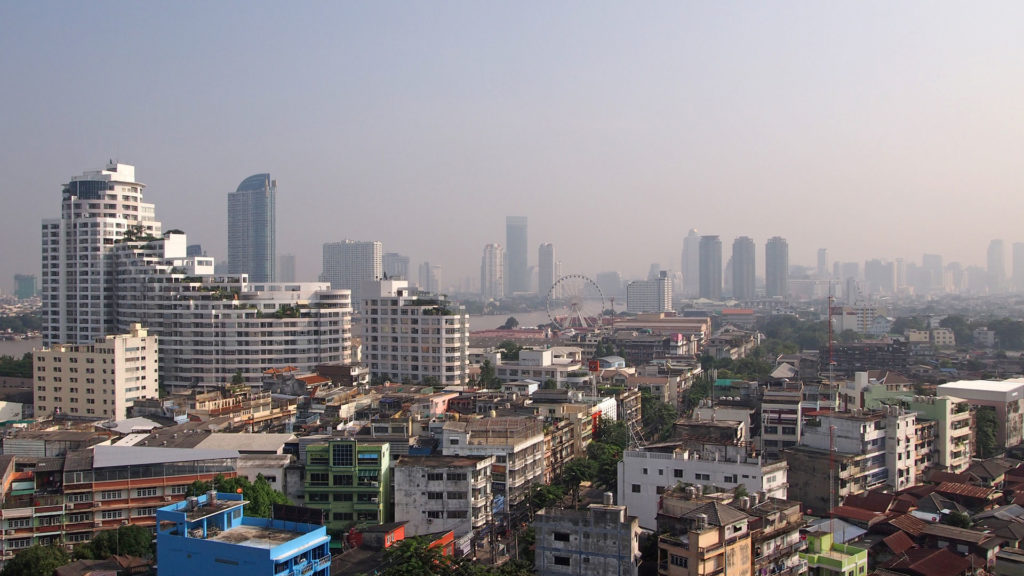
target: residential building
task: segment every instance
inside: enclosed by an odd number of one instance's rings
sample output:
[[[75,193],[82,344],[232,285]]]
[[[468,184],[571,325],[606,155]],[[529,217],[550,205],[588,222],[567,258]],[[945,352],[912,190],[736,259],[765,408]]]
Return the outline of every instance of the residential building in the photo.
[[[977,346],[990,349],[996,347],[998,340],[996,332],[985,327],[978,327],[973,330],[972,335],[974,344]]]
[[[56,344],[34,352],[34,404],[36,417],[61,414],[83,418],[123,420],[136,399],[158,397],[158,350],[157,337],[151,335],[138,324],[133,324],[130,333],[121,335],[109,335],[91,344]]]
[[[1015,242],[1012,247],[1012,276],[1014,288],[1018,293],[1024,291],[1024,243],[1020,242]]]
[[[161,224],[155,220],[154,205],[142,201],[143,184],[136,181],[134,166],[111,162],[102,170],[86,172],[74,178],[63,187],[60,219],[45,219],[42,224],[42,271],[41,275],[43,338],[44,345],[64,343],[88,343],[116,332],[114,277],[111,273],[111,252],[116,244],[127,236],[131,238],[160,236]]]
[[[866,576],[868,567],[868,557],[867,550],[850,545],[834,542],[834,536],[830,531],[821,533],[808,533],[806,551],[800,553],[800,558],[807,562],[809,573],[818,576]]]
[[[564,387],[574,378],[589,376],[583,363],[581,349],[574,347],[556,347],[543,349],[524,349],[519,352],[518,360],[505,360],[498,351],[488,356],[495,369],[495,375],[501,382],[506,383],[529,379],[542,384],[551,379],[560,387]]]
[[[389,252],[382,255],[382,266],[383,274],[389,279],[404,279],[409,280],[409,274],[410,260],[408,256],[393,252]]]
[[[557,260],[554,245],[551,243],[541,243],[538,252],[538,294],[542,297],[547,296],[555,283],[559,278],[557,271]]]
[[[324,525],[299,522],[291,518],[257,518],[244,516],[245,502],[240,494],[212,492],[163,507],[156,511],[158,526],[156,541],[160,575],[165,576],[188,576],[213,573],[220,575],[254,576],[258,575],[275,576],[287,575],[329,576],[331,565],[330,538]]]
[[[763,499],[757,493],[735,499],[734,503],[751,518],[748,528],[752,535],[753,561],[753,571],[754,575],[774,574],[778,576],[794,576],[807,573],[807,564],[798,554],[806,548],[806,542],[802,537],[800,531],[806,524],[800,502],[771,498]]]
[[[765,264],[766,296],[770,298],[777,297],[785,298],[788,294],[789,266],[789,253],[787,241],[783,238],[776,236],[769,239],[765,245]]]
[[[683,296],[686,298],[697,298],[700,292],[700,237],[696,229],[691,229],[684,239],[683,246],[681,268],[683,279]]]
[[[506,242],[505,293],[509,295],[531,291],[528,263],[528,239],[527,216],[507,216],[506,221]]]
[[[940,348],[948,348],[956,346],[955,334],[950,328],[933,328],[931,331],[931,342],[933,346]]]
[[[489,418],[447,422],[443,426],[441,443],[444,456],[494,456],[491,475],[494,504],[493,510],[498,525],[508,526],[525,515],[527,511],[526,501],[531,486],[543,482],[545,465],[543,421],[533,417],[487,417]]]
[[[709,501],[668,491],[663,496],[658,517],[658,576],[713,576],[721,573],[730,576],[752,576],[753,554],[751,536],[749,529],[750,516],[741,511],[716,501]]]
[[[756,297],[755,256],[755,245],[752,238],[745,236],[734,239],[732,250],[732,298],[739,300],[752,300]]]
[[[16,298],[21,299],[27,299],[35,297],[37,294],[37,278],[35,275],[17,274],[14,277],[15,284],[14,293]]]
[[[539,576],[573,575],[584,574],[598,576],[637,576],[640,558],[639,547],[640,529],[636,518],[627,514],[625,506],[612,504],[612,494],[606,492],[602,504],[592,504],[585,510],[566,510],[547,508],[538,512],[533,523],[536,539],[535,568]]]
[[[602,272],[597,274],[595,280],[602,294],[606,298],[621,298],[623,295],[623,281],[621,275],[617,272]]]
[[[1001,381],[961,381],[938,385],[936,395],[945,395],[963,399],[979,410],[994,410],[996,426],[996,443],[999,448],[1004,449],[1021,444],[1024,439],[1024,379],[1012,379]]]
[[[494,461],[494,456],[465,457],[451,456],[408,456],[403,458],[394,466],[394,501],[396,522],[406,522],[406,536],[414,536],[452,530],[457,539],[470,534],[475,542],[481,536],[481,532],[492,520],[491,468]]]
[[[247,274],[252,282],[275,282],[276,266],[276,180],[271,179],[270,174],[262,173],[245,178],[233,193],[229,193],[227,210],[228,218],[228,274]]]
[[[468,381],[469,367],[468,354],[469,332],[469,316],[463,306],[445,299],[443,295],[415,296],[405,280],[385,280],[377,283],[377,293],[366,301],[364,317],[363,357],[370,370],[371,375],[409,384],[430,382],[442,385],[463,385]]]
[[[667,271],[660,271],[658,277],[652,280],[638,281],[632,282],[626,286],[627,295],[627,312],[636,314],[668,312],[672,312],[672,282]]]
[[[481,265],[481,297],[486,300],[501,300],[505,294],[506,275],[504,250],[500,244],[493,243],[485,245]]]
[[[364,299],[373,295],[372,286],[383,277],[383,252],[382,243],[378,241],[356,241],[347,239],[341,242],[327,243],[323,244],[323,260],[321,281],[330,283],[332,289],[342,289],[351,291],[353,304],[356,310],[361,311]]]
[[[700,486],[701,490],[715,486],[723,490],[732,490],[742,485],[749,492],[762,492],[768,497],[786,499],[789,470],[788,462],[780,460],[771,461],[740,446],[722,446],[706,444],[690,448],[680,446],[667,452],[648,450],[625,450],[618,466],[618,481],[617,500],[636,515],[642,528],[653,531],[658,511],[658,495],[680,483]]]
[[[385,442],[359,442],[349,439],[325,438],[323,442],[307,445],[305,451],[305,476],[304,493],[306,506],[323,510],[327,513],[327,525],[334,530],[346,530],[354,526],[382,524],[391,520],[388,516],[391,511],[391,461],[389,444]]]
[[[700,237],[699,250],[699,297],[704,299],[721,300],[722,294],[722,243],[718,236],[709,235]]]
[[[1006,286],[1005,252],[1003,239],[995,239],[990,242],[987,252],[987,267],[988,285],[989,293],[995,294],[1005,292]]]

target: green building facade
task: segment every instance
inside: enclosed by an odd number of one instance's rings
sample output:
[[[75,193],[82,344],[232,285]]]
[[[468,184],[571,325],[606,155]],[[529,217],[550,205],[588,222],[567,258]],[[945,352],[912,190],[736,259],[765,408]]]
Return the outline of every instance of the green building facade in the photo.
[[[799,557],[808,563],[808,576],[867,576],[867,550],[857,547],[834,542],[832,533],[827,532],[819,534],[808,534],[806,552],[799,552]]]
[[[392,509],[390,498],[391,464],[388,443],[360,443],[353,440],[333,439],[321,444],[308,445],[306,455],[304,482],[306,506],[322,509],[327,512],[328,527],[333,530],[344,530],[356,526],[377,525],[391,521]]]

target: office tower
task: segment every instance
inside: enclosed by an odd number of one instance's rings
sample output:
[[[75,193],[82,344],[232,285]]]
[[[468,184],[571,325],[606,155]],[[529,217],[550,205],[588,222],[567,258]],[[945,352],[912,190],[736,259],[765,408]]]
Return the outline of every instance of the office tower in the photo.
[[[817,264],[816,273],[819,279],[823,279],[828,277],[828,249],[822,248],[817,251]]]
[[[419,272],[419,287],[421,291],[436,294],[442,293],[442,267],[439,265],[433,265],[428,262],[424,262],[420,265]]]
[[[658,279],[662,271],[661,265],[658,263],[652,263],[649,268],[648,274],[646,280],[654,280]]]
[[[906,264],[903,258],[897,258],[894,265],[895,285],[897,293],[903,293],[907,286],[907,275]]]
[[[520,292],[529,292],[531,283],[528,265],[528,251],[527,217],[509,216],[506,220],[506,251],[507,265],[505,269],[506,293],[510,295]]]
[[[896,291],[896,276],[895,267],[892,262],[884,262],[879,259],[873,259],[865,262],[864,271],[865,284],[872,295],[893,295]]]
[[[732,297],[738,300],[753,300],[756,295],[755,270],[755,243],[750,237],[744,236],[735,239],[732,248]]]
[[[605,299],[617,298],[621,298],[623,282],[621,275],[617,272],[611,271],[598,273],[595,280]]]
[[[934,254],[924,254],[922,258],[922,264],[923,272],[922,285],[918,287],[919,291],[925,294],[940,293],[945,292],[943,256]]]
[[[1015,290],[1019,292],[1024,292],[1024,243],[1017,242],[1013,244],[1012,251],[1012,268],[1013,282]]]
[[[765,246],[765,266],[766,296],[770,298],[777,297],[785,298],[789,291],[789,263],[788,242],[783,238],[777,236],[769,239]]]
[[[31,298],[37,295],[37,277],[33,275],[16,274],[14,277],[15,285],[14,293],[16,298],[21,299],[26,299]]]
[[[373,284],[383,277],[383,258],[382,243],[378,241],[356,241],[347,239],[341,242],[323,244],[323,264],[321,281],[330,283],[332,289],[346,289],[351,291],[354,308],[358,311],[362,310],[365,295],[373,293]]]
[[[443,296],[432,295],[424,299],[414,295],[405,280],[384,280],[377,283],[377,290],[365,311],[366,341],[364,345],[364,361],[374,377],[387,377],[397,382],[413,384],[463,385],[468,379],[469,316],[462,305],[445,300]],[[414,328],[412,332],[392,328],[390,321],[398,317],[411,320]]]
[[[672,311],[672,283],[668,271],[660,271],[657,279],[631,282],[626,288],[627,296],[627,313],[647,313],[668,312]]]
[[[135,323],[127,334],[107,335],[105,339],[85,344],[55,344],[35,352],[34,375],[34,404],[37,417],[64,414],[74,417],[121,420],[128,417],[127,411],[137,399],[158,397],[158,350],[157,337]],[[75,364],[82,366],[81,370],[88,374],[88,365],[104,366],[102,376],[83,380],[86,386],[71,385],[61,392],[63,370],[73,370]],[[71,384],[75,377],[64,375]],[[97,399],[103,398],[102,405]]]
[[[722,243],[718,236],[712,235],[700,236],[699,253],[699,297],[714,300],[721,300],[722,294]]]
[[[483,300],[499,300],[504,297],[505,277],[505,254],[502,245],[495,243],[485,245],[482,258],[480,287]]]
[[[1005,265],[1005,253],[1003,240],[995,239],[990,242],[987,253],[987,271],[989,279],[989,293],[1002,293],[1005,289],[1005,282],[1006,278]]]
[[[556,259],[554,246],[550,243],[542,243],[539,248],[538,253],[538,294],[542,297],[546,297],[554,283],[558,278],[556,271]]]
[[[276,180],[272,180],[269,174],[265,173],[251,176],[242,181],[234,192],[228,194],[228,274],[248,274],[250,282],[273,282],[276,269]]]
[[[383,253],[382,262],[383,272],[388,279],[409,279],[409,274],[410,258],[395,252]],[[420,288],[424,288],[421,284]]]
[[[698,296],[700,292],[700,283],[699,279],[700,269],[700,238],[696,229],[691,229],[688,233],[684,240],[683,247],[681,272],[683,277],[683,297],[688,298],[694,298]]]
[[[295,282],[296,276],[296,258],[294,254],[279,254],[277,258],[277,267],[276,278],[278,282]]]
[[[204,252],[201,244],[189,244],[186,249],[186,257],[204,256]]]
[[[143,185],[135,180],[135,167],[126,164],[110,163],[102,170],[86,172],[74,178],[62,188],[61,218],[42,220],[42,307],[44,344],[67,343],[87,343],[114,333],[115,315],[115,299],[110,252],[124,238],[140,238],[159,237],[162,226],[155,219],[153,205],[142,201]]]

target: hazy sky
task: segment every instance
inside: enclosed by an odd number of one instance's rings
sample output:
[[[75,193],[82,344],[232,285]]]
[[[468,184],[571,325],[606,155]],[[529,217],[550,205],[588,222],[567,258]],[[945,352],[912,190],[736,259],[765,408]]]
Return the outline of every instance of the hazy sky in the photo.
[[[219,259],[226,256],[226,195],[249,174],[268,171],[278,180],[278,251],[297,253],[300,279],[314,280],[320,271],[321,243],[343,239],[382,240],[386,249],[442,265],[448,286],[466,275],[478,278],[483,245],[505,241],[505,215],[528,215],[531,265],[539,242],[553,241],[567,273],[617,269],[629,276],[645,276],[652,261],[678,271],[682,240],[689,228],[722,236],[727,259],[734,236],[752,235],[762,262],[764,240],[777,234],[788,238],[793,264],[812,264],[819,246],[839,260],[904,257],[917,263],[926,251],[968,264],[983,264],[989,240],[1024,241],[1024,2],[587,2],[1,2],[0,7],[0,115],[2,192],[0,289],[11,291],[13,273],[39,271],[40,219],[59,215],[60,187],[74,175],[102,167],[110,157],[134,165],[165,229],[180,228]]]

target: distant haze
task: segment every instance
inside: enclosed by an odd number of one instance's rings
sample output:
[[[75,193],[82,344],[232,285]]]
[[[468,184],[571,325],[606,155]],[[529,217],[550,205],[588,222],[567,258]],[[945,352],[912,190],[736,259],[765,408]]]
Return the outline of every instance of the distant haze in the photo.
[[[482,248],[488,242],[504,243],[506,215],[528,216],[531,267],[541,242],[554,242],[563,272],[621,271],[626,277],[645,277],[652,261],[677,272],[687,229],[722,236],[725,260],[735,236],[754,237],[760,271],[768,236],[788,238],[791,264],[814,265],[817,248],[828,247],[830,260],[895,259],[919,262],[923,252],[942,253],[947,261],[983,265],[989,240],[1022,241],[1024,162],[1024,3],[866,2],[670,2],[382,2],[260,3],[5,2],[0,7],[0,128],[3,133],[0,290],[11,292],[14,273],[39,273],[40,219],[59,216],[61,185],[77,174],[102,168],[110,157],[134,166],[165,229],[180,228],[219,260],[226,259],[226,196],[248,175],[267,171],[278,181],[278,253],[296,253],[298,279],[316,280],[323,243],[347,238],[383,241],[384,250],[442,266],[446,286],[478,277]]]

